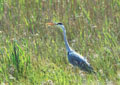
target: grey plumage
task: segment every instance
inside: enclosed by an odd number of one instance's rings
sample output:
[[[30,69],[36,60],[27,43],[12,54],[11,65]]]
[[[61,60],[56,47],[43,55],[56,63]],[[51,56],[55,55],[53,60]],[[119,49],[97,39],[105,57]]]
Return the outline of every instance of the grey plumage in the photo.
[[[91,66],[84,57],[80,55],[74,51],[70,51],[69,53],[68,51],[68,59],[70,63],[74,66],[78,66],[80,69],[90,73],[93,73],[91,72],[95,73],[92,67]]]

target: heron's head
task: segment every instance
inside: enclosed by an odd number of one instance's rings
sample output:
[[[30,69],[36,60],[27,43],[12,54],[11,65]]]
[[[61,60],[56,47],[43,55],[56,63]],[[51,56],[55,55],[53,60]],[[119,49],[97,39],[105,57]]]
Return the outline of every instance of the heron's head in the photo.
[[[65,30],[64,25],[61,23],[47,23],[47,25],[54,26],[54,25],[58,27],[63,30]]]

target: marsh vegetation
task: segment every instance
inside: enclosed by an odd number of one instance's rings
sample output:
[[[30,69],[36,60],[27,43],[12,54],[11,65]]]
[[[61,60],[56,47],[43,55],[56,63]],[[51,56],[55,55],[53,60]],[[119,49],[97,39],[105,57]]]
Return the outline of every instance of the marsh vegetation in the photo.
[[[120,84],[120,1],[118,0],[59,0],[5,0],[1,0],[0,3],[0,84],[6,84],[15,85],[19,84],[24,85],[41,85],[39,84],[48,85],[79,85],[83,84],[90,85],[102,85],[109,84],[115,85]],[[67,38],[69,43],[72,48],[82,55],[86,57],[93,67],[97,73],[96,75],[84,73],[79,69],[73,70],[72,66],[69,64],[66,51],[62,33],[58,28],[54,27],[50,27],[46,26],[46,22],[61,22],[65,25],[67,32]]]

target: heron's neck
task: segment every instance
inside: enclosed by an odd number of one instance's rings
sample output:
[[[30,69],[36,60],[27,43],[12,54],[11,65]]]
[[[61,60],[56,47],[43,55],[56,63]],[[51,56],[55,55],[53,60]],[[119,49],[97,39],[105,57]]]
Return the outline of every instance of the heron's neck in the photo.
[[[68,43],[66,36],[66,30],[63,30],[64,38],[65,43],[67,52],[70,52],[71,50],[71,49]]]

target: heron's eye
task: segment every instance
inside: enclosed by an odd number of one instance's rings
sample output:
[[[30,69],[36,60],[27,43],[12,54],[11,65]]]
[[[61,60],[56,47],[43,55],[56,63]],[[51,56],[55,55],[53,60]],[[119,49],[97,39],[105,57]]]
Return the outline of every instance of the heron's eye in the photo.
[[[57,25],[64,25],[61,23],[57,23]]]

